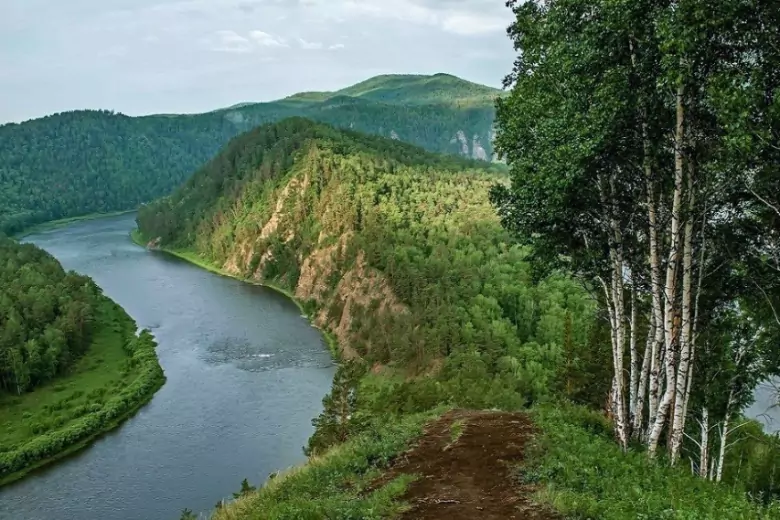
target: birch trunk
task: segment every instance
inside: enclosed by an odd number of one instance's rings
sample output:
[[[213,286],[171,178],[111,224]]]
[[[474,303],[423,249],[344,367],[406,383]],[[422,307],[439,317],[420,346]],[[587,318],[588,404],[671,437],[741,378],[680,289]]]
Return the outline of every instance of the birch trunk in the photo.
[[[631,426],[635,423],[639,396],[638,395],[640,363],[637,345],[637,300],[635,286],[632,276],[632,285],[630,290],[631,298],[631,312],[629,325],[630,329],[629,349],[630,355],[630,371],[629,406],[629,415]]]
[[[707,478],[709,463],[709,411],[706,406],[702,408],[701,428],[700,451],[699,472],[699,476],[703,478]]]
[[[677,90],[677,100],[675,142],[675,178],[671,219],[670,246],[666,277],[664,309],[664,340],[666,363],[666,386],[664,394],[658,407],[648,441],[648,453],[651,458],[655,457],[658,445],[667,417],[669,409],[675,398],[676,386],[676,346],[677,340],[674,329],[677,306],[677,292],[676,287],[680,256],[680,230],[684,168],[684,160],[683,155],[685,112],[683,104],[684,87],[681,83]]]
[[[626,415],[624,380],[623,374],[625,337],[624,312],[624,290],[622,274],[623,264],[622,249],[616,247],[613,253],[613,270],[612,289],[615,335],[613,346],[613,361],[615,388],[614,399],[616,430],[619,442],[625,450],[628,445],[628,423]],[[619,236],[619,231],[616,227],[616,235]],[[614,220],[612,225],[617,226]]]
[[[714,481],[721,482],[722,478],[726,451],[727,447],[727,438],[729,431],[729,427],[730,411],[727,411],[723,424],[721,427],[721,434],[719,455],[717,463],[717,467]]]
[[[652,312],[651,325],[653,333],[653,340],[650,359],[650,367],[648,401],[648,414],[651,423],[656,415],[658,406],[660,386],[659,375],[664,338],[662,303],[662,292],[658,243],[658,234],[657,211],[655,189],[655,181],[653,177],[650,156],[649,145],[645,139],[645,172],[647,188],[649,231],[649,255],[651,275]],[[646,134],[646,124],[642,133]]]
[[[644,423],[644,412],[645,402],[647,395],[647,385],[650,372],[651,357],[654,340],[654,332],[652,324],[653,318],[651,313],[651,324],[648,330],[648,336],[646,342],[642,365],[637,390],[637,405],[633,425],[633,433],[636,438],[645,438],[643,431]]]
[[[678,460],[682,443],[685,424],[685,414],[690,393],[690,386],[688,382],[690,368],[693,362],[692,335],[693,320],[692,309],[693,249],[693,210],[695,206],[694,185],[694,169],[691,162],[689,169],[688,184],[689,209],[685,225],[683,253],[682,319],[680,337],[680,357],[677,370],[676,395],[670,449],[670,459],[672,465]]]

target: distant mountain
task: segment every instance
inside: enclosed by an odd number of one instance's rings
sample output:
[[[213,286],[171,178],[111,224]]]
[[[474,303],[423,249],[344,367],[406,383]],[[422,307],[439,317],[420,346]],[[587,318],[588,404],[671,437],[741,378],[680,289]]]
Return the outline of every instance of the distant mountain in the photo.
[[[435,152],[455,154],[483,160],[492,159],[494,101],[501,91],[443,74],[430,75],[389,75],[376,77],[336,92],[309,92],[266,103],[244,103],[202,114],[131,117],[108,111],[78,111],[62,113],[21,123],[0,126],[0,231],[12,233],[41,222],[91,213],[130,209],[169,192],[185,180],[233,137],[256,126],[294,116],[300,116],[336,126],[405,141]]]

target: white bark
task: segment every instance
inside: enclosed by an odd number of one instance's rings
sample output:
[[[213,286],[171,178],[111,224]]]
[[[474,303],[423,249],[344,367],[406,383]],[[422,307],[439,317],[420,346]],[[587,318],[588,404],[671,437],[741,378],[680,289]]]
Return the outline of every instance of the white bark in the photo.
[[[723,469],[725,460],[725,456],[727,448],[727,438],[729,431],[729,424],[730,412],[728,409],[720,431],[720,447],[715,476],[715,480],[718,482],[722,481]],[[731,397],[730,395],[729,406],[731,403]]]
[[[654,341],[654,332],[652,324],[653,318],[651,313],[651,325],[648,330],[648,336],[646,342],[642,365],[637,390],[637,401],[635,413],[633,419],[633,433],[636,438],[644,438],[645,436],[642,430],[644,425],[644,412],[645,402],[647,398],[647,385],[650,373],[651,358]]]
[[[709,463],[709,409],[705,406],[702,410],[702,416],[700,425],[701,427],[700,453],[699,470],[699,475],[703,478],[707,478]]]
[[[675,326],[675,322],[677,307],[677,280],[680,257],[680,231],[684,167],[683,153],[685,112],[683,104],[684,87],[680,85],[677,91],[677,109],[675,139],[675,178],[671,218],[670,245],[665,287],[664,316],[664,329],[666,368],[666,388],[656,413],[648,441],[648,453],[651,458],[655,457],[661,434],[665,425],[669,409],[675,397],[676,386],[676,346],[677,340]]]
[[[635,285],[632,279],[631,294],[631,312],[629,325],[630,329],[629,349],[630,355],[630,374],[629,407],[630,418],[632,426],[636,421],[636,416],[639,396],[638,395],[640,374],[639,355],[637,345],[637,299]]]
[[[694,171],[692,165],[689,169],[688,186],[689,210],[685,225],[683,253],[683,279],[682,302],[682,316],[680,336],[680,357],[677,369],[677,376],[675,393],[677,397],[675,403],[670,448],[670,460],[672,465],[677,461],[682,443],[686,417],[685,413],[690,393],[690,386],[688,382],[694,354],[691,343],[693,322],[692,307],[693,251],[693,211],[695,204],[693,189],[693,179]]]

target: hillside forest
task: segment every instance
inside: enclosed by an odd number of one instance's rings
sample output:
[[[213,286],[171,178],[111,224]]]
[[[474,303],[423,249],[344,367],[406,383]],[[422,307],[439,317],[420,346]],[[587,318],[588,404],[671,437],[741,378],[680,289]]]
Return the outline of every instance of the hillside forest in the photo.
[[[138,216],[139,231],[151,246],[169,250],[237,276],[283,288],[300,300],[314,322],[332,333],[338,341],[343,362],[305,452],[322,456],[333,446],[404,421],[406,417],[444,404],[475,409],[496,408],[511,410],[531,408],[545,428],[549,449],[539,460],[532,478],[573,491],[557,506],[588,514],[612,512],[652,517],[669,506],[666,485],[671,480],[698,492],[696,500],[684,493],[675,504],[691,514],[732,509],[734,518],[763,518],[767,511],[746,498],[746,490],[770,501],[778,490],[773,474],[780,457],[776,441],[734,409],[731,419],[740,426],[723,452],[720,479],[732,487],[700,487],[687,469],[662,466],[648,472],[646,456],[626,459],[613,439],[613,427],[600,414],[613,387],[611,327],[600,305],[601,292],[563,268],[548,269],[531,245],[523,245],[502,225],[488,196],[491,189],[510,189],[510,178],[479,163],[433,154],[399,142],[335,129],[303,119],[290,119],[240,135],[175,193],[142,208]],[[651,500],[640,501],[620,487],[627,477]],[[255,507],[269,507],[268,496],[260,492]],[[687,443],[683,454],[689,461],[699,453]],[[594,463],[605,467],[601,475],[589,473]],[[312,500],[312,512],[322,506]],[[567,472],[553,470],[563,464]]]
[[[492,145],[493,101],[500,91],[444,74],[431,76],[380,76],[336,92],[303,93],[269,103],[248,103],[204,114],[131,117],[107,111],[77,111],[57,114],[21,123],[0,125],[0,233],[13,234],[39,223],[89,214],[135,209],[139,205],[169,193],[216,153],[232,137],[257,125],[293,116],[304,116],[337,126],[409,141],[433,151],[460,154],[489,161],[493,156]]]

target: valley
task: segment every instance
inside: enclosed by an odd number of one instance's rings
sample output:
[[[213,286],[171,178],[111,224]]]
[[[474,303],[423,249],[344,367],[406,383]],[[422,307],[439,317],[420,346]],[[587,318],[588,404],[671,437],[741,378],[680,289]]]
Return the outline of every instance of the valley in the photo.
[[[235,136],[258,125],[294,116],[302,116],[336,126],[407,141],[436,152],[460,154],[476,159],[491,160],[494,111],[493,100],[501,91],[473,83],[445,74],[431,76],[397,75],[376,77],[336,92],[302,93],[268,103],[245,103],[238,106],[195,115],[159,115],[131,117],[109,111],[76,111],[57,114],[21,123],[0,125],[0,232],[13,235],[35,224],[93,213],[105,213],[136,209],[139,205],[166,194],[186,180],[193,171],[205,163]]]

